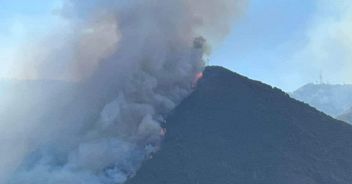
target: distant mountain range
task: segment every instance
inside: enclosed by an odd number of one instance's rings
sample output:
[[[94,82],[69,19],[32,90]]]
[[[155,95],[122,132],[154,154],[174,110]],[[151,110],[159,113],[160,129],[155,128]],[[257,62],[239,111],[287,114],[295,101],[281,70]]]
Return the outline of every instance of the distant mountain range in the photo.
[[[348,112],[348,111],[352,106],[352,85],[342,85],[320,84],[308,84],[289,94],[294,98],[304,102],[333,117],[338,117]]]
[[[280,90],[242,76],[220,67],[208,67],[194,92],[180,104],[168,118],[165,126],[167,133],[161,150],[145,163],[135,176],[126,183],[129,184],[282,184],[352,184],[352,126],[344,122],[335,119],[303,103],[291,98],[285,93]],[[325,109],[330,112],[336,114],[343,109],[336,106],[336,109]],[[305,92],[296,92],[298,93],[304,96]]]
[[[348,122],[352,124],[352,108],[350,109],[346,112],[341,115],[337,116],[336,118],[340,120],[342,120],[346,122]]]

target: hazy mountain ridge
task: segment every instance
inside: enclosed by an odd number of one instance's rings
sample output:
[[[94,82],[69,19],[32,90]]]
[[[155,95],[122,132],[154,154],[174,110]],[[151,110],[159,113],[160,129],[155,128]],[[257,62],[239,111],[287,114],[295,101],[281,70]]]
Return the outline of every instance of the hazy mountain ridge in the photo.
[[[352,125],[352,108],[350,109],[345,113],[341,114],[342,115],[337,116],[337,119],[347,122],[351,123]]]
[[[352,85],[347,84],[343,85],[323,84],[315,84],[312,83],[305,85],[290,94],[294,98],[304,102],[331,116],[336,117],[345,113],[352,107]]]
[[[271,184],[275,183],[288,184],[348,184],[352,182],[352,127],[344,122],[336,120],[302,103],[290,98],[286,93],[262,83],[245,78],[220,67],[208,67],[204,73],[204,78],[200,81],[196,90],[176,108],[172,115],[168,118],[166,126],[167,132],[165,140],[161,150],[150,160],[146,162],[136,176],[130,180],[127,184],[160,184],[175,183],[179,184],[200,183],[204,184],[211,183]]]

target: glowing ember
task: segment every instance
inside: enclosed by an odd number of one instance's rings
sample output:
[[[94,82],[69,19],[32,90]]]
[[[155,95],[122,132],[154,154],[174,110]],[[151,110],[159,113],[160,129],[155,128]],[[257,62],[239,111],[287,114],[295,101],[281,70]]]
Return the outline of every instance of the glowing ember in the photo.
[[[203,73],[201,72],[200,72],[196,74],[196,79],[197,81],[203,77]]]
[[[192,87],[196,87],[196,86],[198,82],[203,76],[203,72],[198,72],[195,77],[192,84]]]

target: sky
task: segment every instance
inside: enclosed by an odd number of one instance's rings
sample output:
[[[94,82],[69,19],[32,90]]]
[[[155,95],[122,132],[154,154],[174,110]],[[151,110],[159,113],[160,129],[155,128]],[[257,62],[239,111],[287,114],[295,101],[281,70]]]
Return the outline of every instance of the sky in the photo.
[[[233,28],[224,41],[213,46],[211,55],[209,59],[209,65],[220,65],[256,80],[264,82],[287,91],[292,91],[307,83],[319,81],[321,75],[326,83],[352,83],[351,69],[352,63],[352,18],[352,2],[348,0],[262,0],[249,0],[245,13],[233,22]],[[55,27],[60,20],[55,12],[60,5],[60,0],[50,0],[46,1],[38,0],[0,0],[0,78],[10,78],[11,74],[19,61],[18,57],[20,48],[34,40],[37,40]]]
[[[254,79],[259,80],[287,91],[292,91],[307,83],[315,83],[320,81],[320,75],[324,83],[343,84],[348,83],[352,83],[351,68],[352,59],[351,55],[352,51],[352,1],[346,0],[264,0],[251,0],[248,6],[246,13],[239,22],[235,22],[232,33],[226,39],[224,43],[215,49],[211,58],[211,64],[221,65],[239,73]]]
[[[211,59],[211,64],[224,66],[232,70],[249,77],[288,90],[293,90],[304,83],[310,82],[319,76],[314,76],[309,78],[305,77],[303,81],[294,76],[299,74],[300,67],[293,67],[293,72],[287,72],[288,68],[292,64],[287,62],[291,54],[306,43],[307,39],[305,32],[308,28],[315,11],[316,7],[313,0],[302,1],[300,0],[254,0],[250,1],[246,12],[239,21],[234,24],[231,34],[226,39],[218,48],[215,48]]]

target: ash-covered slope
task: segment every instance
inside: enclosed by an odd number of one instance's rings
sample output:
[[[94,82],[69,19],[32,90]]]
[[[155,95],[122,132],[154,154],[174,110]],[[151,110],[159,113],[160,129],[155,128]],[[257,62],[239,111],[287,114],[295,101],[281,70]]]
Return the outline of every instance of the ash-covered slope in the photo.
[[[197,89],[175,109],[174,113],[168,118],[166,126],[167,134],[161,150],[151,159],[145,162],[134,178],[126,183],[130,184],[250,184],[352,184],[352,127],[345,123],[331,118],[305,104],[292,99],[285,93],[262,83],[245,78],[220,67],[208,67],[204,73],[204,77],[199,83]]]

